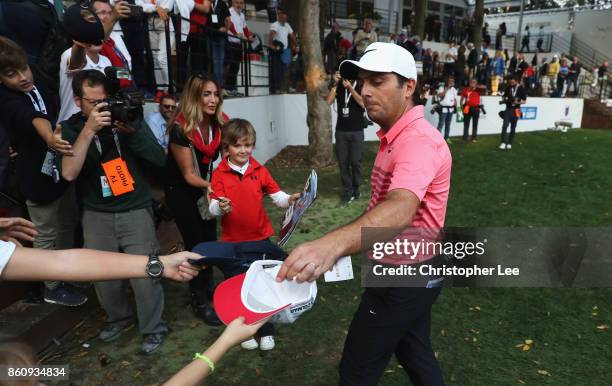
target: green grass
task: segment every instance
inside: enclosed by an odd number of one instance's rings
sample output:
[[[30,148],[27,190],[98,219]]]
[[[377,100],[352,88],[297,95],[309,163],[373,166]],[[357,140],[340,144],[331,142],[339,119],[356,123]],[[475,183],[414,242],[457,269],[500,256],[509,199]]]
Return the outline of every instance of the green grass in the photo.
[[[444,289],[434,308],[432,327],[433,343],[448,385],[574,385],[611,385],[612,331],[596,327],[612,324],[612,289],[461,289]],[[518,135],[512,151],[497,151],[498,136],[482,137],[478,143],[466,145],[458,143],[452,145],[453,165],[451,194],[447,214],[447,226],[592,226],[607,227],[611,225],[610,204],[612,154],[609,150],[612,132],[576,130],[568,133],[542,132]],[[234,349],[228,353],[206,385],[334,385],[338,382],[337,370],[345,335],[362,290],[358,280],[335,284],[319,283],[319,294],[315,308],[301,317],[296,324],[277,328],[277,348],[265,354]],[[139,354],[140,336],[134,329],[117,342],[105,345],[92,339],[90,349],[75,348],[54,363],[71,363],[71,380],[73,384],[135,385],[160,383],[187,363],[195,351],[202,350],[214,341],[222,329],[204,326],[188,311],[185,286],[166,283],[166,317],[173,330],[159,355],[147,359]],[[320,197],[299,226],[288,247],[319,236],[359,215],[368,203],[365,197],[348,206],[341,205],[338,173],[335,168],[318,171]],[[309,171],[305,169],[270,169],[282,188],[291,192],[300,190]],[[382,385],[406,385],[410,382],[394,360],[389,365],[381,381]],[[79,331],[82,337],[94,336],[101,322],[97,314]],[[363,170],[369,173],[378,144],[367,144]],[[273,224],[278,226],[283,212],[268,205]],[[103,351],[113,359],[108,366],[101,368],[97,357]],[[526,339],[535,341],[528,352],[516,347]],[[363,196],[370,192],[365,174]],[[356,270],[362,257],[355,257]]]

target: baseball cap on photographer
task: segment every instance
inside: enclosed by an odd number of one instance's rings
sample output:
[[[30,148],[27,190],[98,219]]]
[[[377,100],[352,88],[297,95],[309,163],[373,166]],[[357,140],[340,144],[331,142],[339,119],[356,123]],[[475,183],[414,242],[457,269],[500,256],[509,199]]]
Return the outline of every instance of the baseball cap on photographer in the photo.
[[[63,17],[63,25],[65,30],[71,39],[84,43],[96,45],[100,45],[103,44],[105,37],[103,26],[98,16],[89,9],[78,4],[75,4],[67,9]]]
[[[417,80],[417,72],[415,60],[410,52],[401,46],[391,43],[376,42],[367,46],[367,47],[359,61],[349,60],[342,61],[339,71],[343,79],[357,79],[357,75],[360,70],[385,73],[393,72],[405,78]]]
[[[317,293],[316,282],[308,283],[299,283],[291,281],[276,282],[276,276],[283,262],[276,260],[256,260],[251,265],[247,272],[224,281],[216,289],[213,298],[213,304],[219,318],[223,323],[228,324],[240,316],[244,317],[246,324],[253,324],[263,319],[271,316],[269,322],[282,324],[293,323],[303,313],[311,309],[314,305]]]

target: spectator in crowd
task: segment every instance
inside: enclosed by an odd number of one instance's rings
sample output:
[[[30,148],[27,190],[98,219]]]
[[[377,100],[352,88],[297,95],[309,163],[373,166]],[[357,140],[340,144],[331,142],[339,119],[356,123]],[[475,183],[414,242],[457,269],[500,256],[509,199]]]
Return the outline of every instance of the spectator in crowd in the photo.
[[[448,18],[446,31],[447,37],[446,41],[449,43],[453,42],[454,44],[455,40],[455,18],[456,17],[452,16]]]
[[[481,94],[484,87],[478,85],[475,78],[470,78],[469,82],[469,86],[463,88],[461,94],[461,103],[464,121],[463,139],[466,143],[469,139],[469,133],[470,121],[472,121],[473,129],[472,128],[471,142],[477,142],[477,131],[480,112],[482,104],[481,99]]]
[[[447,52],[452,58],[453,59],[451,63],[454,63],[458,56],[458,48],[455,44],[454,42],[450,42],[449,45],[448,51]]]
[[[152,200],[149,187],[144,176],[143,161],[155,167],[163,167],[165,160],[165,154],[144,122],[134,123],[111,121],[111,112],[105,111],[107,94],[105,75],[95,70],[85,70],[77,73],[73,80],[73,90],[80,113],[61,123],[63,137],[73,145],[74,156],[64,156],[61,160],[61,174],[67,181],[77,181],[83,208],[82,222],[85,247],[107,251],[144,255],[159,254],[159,249],[152,212]],[[130,281],[135,298],[140,332],[144,335],[142,351],[146,355],[158,351],[168,331],[167,325],[162,319],[164,304],[163,288],[159,282],[142,279],[134,279]],[[105,342],[113,341],[134,324],[130,301],[122,281],[107,281],[94,284],[101,305],[108,315],[107,321],[98,338]]]
[[[468,76],[469,78],[476,77],[476,66],[477,68],[479,58],[478,57],[478,50],[475,48],[473,43],[469,42],[467,43],[468,57],[467,55]]]
[[[520,106],[526,102],[527,96],[525,90],[518,82],[515,75],[510,75],[507,79],[508,83],[503,95],[503,97],[499,104],[505,104],[505,108],[501,113],[503,120],[501,138],[499,149],[506,150],[510,150],[512,147],[512,143],[515,136],[515,132],[518,120],[522,115]],[[508,125],[510,125],[510,132],[508,137],[507,134]]]
[[[517,57],[517,63],[515,72],[518,74],[518,78],[520,79],[527,68],[528,68],[529,64],[525,59],[525,55],[523,53],[519,53]]]
[[[425,39],[428,41],[432,41],[434,38],[433,28],[434,26],[436,15],[430,14],[428,14],[425,19]]]
[[[176,43],[176,49],[177,71],[176,81],[178,89],[181,89],[188,75],[188,68],[189,46],[188,39],[191,26],[191,21],[190,16],[195,6],[194,0],[175,0],[174,9],[174,13],[177,19],[177,23],[176,28],[178,29],[180,38]]]
[[[160,100],[157,112],[151,112],[146,116],[145,120],[152,132],[159,145],[167,152],[169,142],[168,131],[168,127],[173,124],[177,107],[176,98],[169,94],[164,94],[160,96]]]
[[[488,49],[491,43],[491,38],[490,34],[488,30],[489,25],[485,22],[482,30],[483,46],[484,49]]]
[[[392,33],[389,38],[388,41],[388,42],[393,44],[397,44],[398,34],[394,33]]]
[[[544,40],[543,30],[544,26],[541,25],[539,28],[538,37],[536,44],[537,50],[538,53],[544,52],[543,46]]]
[[[191,71],[196,73],[201,72],[208,72],[209,68],[209,60],[207,30],[207,14],[209,13],[211,6],[211,0],[194,0],[194,7],[190,15],[190,26],[189,35],[187,41],[190,49],[191,63]]]
[[[221,128],[225,119],[222,112],[223,100],[221,89],[212,77],[197,74],[189,78],[182,94],[175,122],[170,128],[169,150],[165,170],[165,191],[167,205],[172,211],[186,250],[192,250],[197,243],[216,240],[216,219],[203,220],[199,212],[197,202],[210,187],[209,181],[213,162],[218,156],[221,149]],[[197,278],[190,282],[191,302],[194,314],[213,326],[221,324],[212,307],[213,282],[212,267],[201,271]]]
[[[348,54],[352,47],[351,43],[348,39],[342,38],[339,43],[339,48],[336,60],[336,68],[333,68],[335,72],[338,68],[340,63],[344,60],[348,59]]]
[[[536,87],[535,68],[523,61],[527,66],[519,66],[524,69],[521,75],[522,80],[523,78],[525,88],[528,95],[532,95],[532,94]]]
[[[129,17],[130,9],[125,2],[119,2],[115,8],[110,4],[110,0],[95,0],[90,3],[90,9],[97,15],[104,27],[105,35],[105,39],[100,54],[106,57],[110,60],[112,66],[126,69],[132,71],[131,57],[124,42],[122,35],[117,31],[112,31],[117,20]],[[120,79],[121,87],[130,87],[132,84],[132,79]]]
[[[332,74],[337,66],[336,60],[340,41],[342,37],[338,23],[333,23],[331,30],[325,37],[323,51],[326,71],[328,74]]]
[[[263,205],[264,194],[269,196],[275,205],[281,208],[287,208],[299,198],[300,193],[290,195],[281,190],[265,166],[261,165],[251,156],[256,142],[256,133],[254,127],[245,119],[232,119],[225,124],[222,130],[222,147],[227,156],[223,158],[219,166],[213,173],[212,181],[214,194],[211,198],[210,205],[210,212],[216,216],[222,216],[222,241],[229,242],[252,242],[265,250],[272,250],[277,247],[268,239],[274,234],[274,230]],[[252,350],[259,347],[262,351],[272,350],[275,346],[274,335],[274,326],[267,322],[260,330],[260,343],[253,336],[241,343],[243,349]]]
[[[163,94],[167,92],[169,83],[168,66],[168,56],[165,31],[167,27],[170,32],[170,53],[174,49],[175,39],[173,24],[168,13],[174,8],[174,0],[144,0],[142,4],[143,12],[148,14],[147,21],[148,25],[150,46],[153,53],[153,62],[156,86],[156,90],[155,100],[159,102],[159,97]]]
[[[491,64],[492,68],[491,75],[491,95],[499,95],[498,90],[499,84],[501,81],[504,74],[505,68],[505,64],[500,51],[496,49],[495,56],[493,59]]]
[[[607,86],[608,75],[607,75],[609,63],[608,60],[604,60],[602,64],[597,70],[597,80],[600,84],[600,86],[599,97],[602,102],[607,98],[606,92]]]
[[[231,23],[229,28],[228,45],[225,59],[227,64],[226,78],[225,83],[228,95],[233,96],[239,96],[237,89],[237,76],[242,58],[242,41],[232,36],[252,42],[253,38],[251,31],[247,28],[245,16],[243,11],[244,7],[244,0],[232,0],[232,6],[229,10],[231,19]]]
[[[270,47],[272,47],[274,51],[271,56],[272,65],[271,68],[271,90],[273,94],[286,91],[286,72],[292,58],[292,52],[296,46],[296,38],[293,30],[291,26],[287,21],[288,17],[287,13],[283,10],[278,10],[278,21],[274,22],[270,27],[269,42]]]
[[[58,152],[72,157],[72,146],[62,138],[61,128],[56,128],[57,108],[48,97],[49,93],[45,87],[39,86],[28,65],[26,53],[15,42],[0,36],[0,103],[3,112],[0,116],[0,122],[12,137],[17,154],[16,161],[16,173],[20,191],[24,195],[28,212],[38,231],[33,241],[34,247],[44,249],[59,249],[72,248],[74,244],[74,232],[79,218],[74,186],[61,178],[56,167],[56,159]],[[69,284],[49,281],[45,283],[43,296],[46,302],[70,306],[77,306],[86,302],[87,298]]]
[[[454,87],[454,78],[450,75],[446,80],[446,84],[439,87],[437,93],[438,98],[441,98],[440,102],[441,110],[437,128],[441,133],[444,127],[444,138],[450,145],[451,141],[449,137],[452,118],[456,110],[457,100],[457,91]]]
[[[452,54],[447,52],[445,55],[445,60],[443,66],[443,73],[445,78],[447,77],[454,76],[455,70],[455,59]]]
[[[484,85],[486,90],[486,86],[490,84],[491,66],[491,61],[487,53],[483,53],[480,61],[477,66],[476,75],[478,85],[479,84]]]
[[[424,54],[422,59],[423,77],[424,82],[429,82],[433,77],[433,72],[434,74],[433,67],[434,63],[433,62],[433,56],[431,48],[427,48],[426,50],[425,48]]]
[[[225,55],[227,39],[227,33],[232,23],[231,16],[226,2],[222,0],[210,0],[211,7],[207,15],[207,20],[206,24],[208,32],[208,41],[210,58],[212,62],[212,73],[218,85],[222,88],[225,80],[224,77]]]
[[[432,59],[433,77],[435,79],[440,78],[443,72],[441,60],[439,51],[434,51],[432,55]]]
[[[434,25],[433,29],[434,33],[434,39],[436,42],[440,42],[441,40],[441,36],[442,22],[437,18],[437,14],[436,16],[436,18],[434,21]]]
[[[153,65],[147,61],[144,54],[146,45],[145,42],[146,37],[145,26],[146,21],[141,18],[134,17],[122,18],[118,13],[120,6],[120,2],[116,2],[112,18],[119,20],[124,42],[131,58],[131,67],[133,80],[137,87],[144,92],[149,92],[152,85],[150,80],[151,76],[147,64],[150,68]],[[146,0],[137,0],[135,1],[129,1],[131,3],[144,7]],[[124,7],[128,1],[124,0]]]
[[[414,58],[417,55],[418,49],[415,43],[414,39],[406,39],[401,45],[413,55]]]
[[[333,80],[333,85],[327,98],[327,102],[331,106],[336,100],[337,112],[337,118],[335,130],[335,137],[336,141],[335,148],[340,170],[341,183],[343,187],[342,200],[348,204],[354,200],[360,198],[361,164],[363,154],[364,134],[364,117],[365,109],[360,92],[360,87],[355,80],[342,79],[339,72],[335,72]]]
[[[559,73],[560,69],[560,66],[558,57],[555,53],[555,56],[554,54],[552,60],[548,65],[548,70],[547,77],[550,83],[549,86],[551,91],[551,95],[554,94],[554,91],[557,90],[557,77]]]
[[[518,61],[519,63],[518,55],[521,55],[514,52],[512,56],[509,61],[507,69],[507,73],[510,75],[511,74],[515,74],[517,71]]]
[[[103,48],[102,41],[100,45],[95,45],[73,41],[73,45],[62,54],[60,65],[60,95],[61,105],[58,120],[59,123],[70,118],[73,114],[78,113],[80,109],[75,101],[72,86],[72,80],[75,74],[82,70],[95,70],[103,72],[106,67],[112,66],[112,64],[106,56],[100,54]]]
[[[575,95],[578,95],[578,80],[581,72],[582,66],[577,56],[574,56],[572,63],[569,68],[569,72],[567,80],[567,92],[569,92],[572,85],[573,85],[573,91]]]
[[[529,26],[525,26],[525,31],[522,37],[521,42],[521,47],[519,51],[520,52],[530,52],[529,43],[530,45],[530,35]]]
[[[561,59],[560,64],[559,72],[557,76],[557,83],[556,92],[555,96],[560,97],[564,97],[567,89],[567,81],[569,74],[569,67],[567,63],[566,59]]]
[[[353,46],[356,48],[357,60],[362,56],[366,49],[369,44],[373,43],[378,41],[378,36],[376,32],[372,30],[372,19],[364,19],[363,29],[358,30],[354,38],[353,42]]]
[[[539,82],[541,89],[541,96],[548,96],[550,92],[550,88],[551,82],[548,76],[549,64],[547,61],[547,58],[543,58],[538,71],[539,77]]]
[[[457,57],[454,66],[454,76],[456,83],[458,87],[464,87],[464,82],[466,71],[466,58],[465,54],[466,48],[465,46],[461,45],[458,50]]]
[[[497,51],[501,51],[502,49],[502,37],[504,34],[504,32],[501,26],[501,25],[499,26],[496,32],[495,39],[495,50]]]

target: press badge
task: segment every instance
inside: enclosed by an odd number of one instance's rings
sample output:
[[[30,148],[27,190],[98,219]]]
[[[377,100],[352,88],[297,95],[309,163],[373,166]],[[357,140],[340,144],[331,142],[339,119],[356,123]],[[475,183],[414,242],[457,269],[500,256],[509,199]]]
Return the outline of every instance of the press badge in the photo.
[[[51,177],[54,177],[55,162],[55,157],[56,157],[55,153],[49,150],[47,152],[41,168],[41,173]]]
[[[348,107],[344,107],[343,109],[342,107],[342,114],[344,118],[345,116],[345,118],[349,116],[349,109]]]
[[[216,14],[212,14],[211,17],[212,23],[214,24],[218,23],[218,16]]]
[[[124,160],[120,158],[117,158],[102,164],[108,185],[109,185],[112,195],[117,196],[134,191],[134,180],[127,167],[127,165]]]
[[[103,198],[110,197],[113,195],[111,190],[106,176],[101,176],[100,178],[101,182],[102,196]]]

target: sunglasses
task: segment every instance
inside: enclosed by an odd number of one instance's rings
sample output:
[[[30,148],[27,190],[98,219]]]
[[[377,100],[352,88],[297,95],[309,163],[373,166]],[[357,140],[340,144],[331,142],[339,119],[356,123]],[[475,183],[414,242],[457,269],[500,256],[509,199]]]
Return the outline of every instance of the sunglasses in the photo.
[[[175,105],[162,105],[163,108],[171,110],[175,110],[177,106]]]

